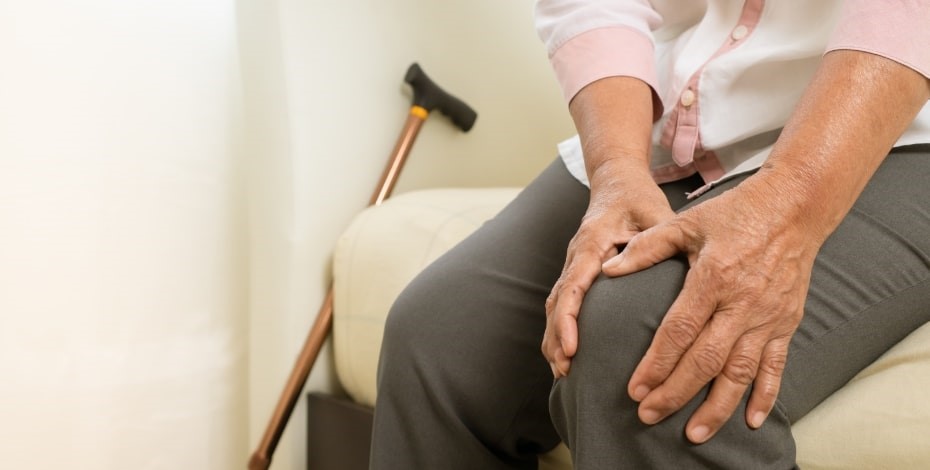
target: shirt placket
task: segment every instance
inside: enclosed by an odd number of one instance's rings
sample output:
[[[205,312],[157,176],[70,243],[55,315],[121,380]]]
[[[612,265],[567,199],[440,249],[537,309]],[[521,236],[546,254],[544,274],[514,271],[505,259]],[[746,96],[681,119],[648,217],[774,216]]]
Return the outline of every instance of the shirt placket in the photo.
[[[660,145],[671,150],[673,160],[680,170],[685,170],[689,173],[697,172],[707,184],[693,193],[690,197],[696,197],[711,187],[710,183],[723,177],[726,173],[715,153],[704,149],[701,141],[700,124],[700,78],[704,69],[709,62],[734,49],[746,41],[758,24],[764,5],[764,0],[749,0],[744,3],[739,20],[723,43],[713,55],[692,74],[679,96],[677,102],[663,128]],[[667,174],[670,169],[664,169]]]

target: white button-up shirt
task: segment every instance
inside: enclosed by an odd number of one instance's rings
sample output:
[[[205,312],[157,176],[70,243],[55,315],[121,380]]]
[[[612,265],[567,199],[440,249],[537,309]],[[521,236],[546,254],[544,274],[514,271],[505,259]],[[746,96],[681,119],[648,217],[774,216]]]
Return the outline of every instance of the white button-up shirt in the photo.
[[[707,183],[757,168],[763,163],[826,51],[841,49],[858,50],[881,55],[909,67],[930,78],[930,0],[851,0],[844,2],[832,0],[750,0],[743,2],[728,0],[685,1],[680,0],[538,0],[536,8],[536,28],[546,47],[567,102],[588,83],[610,76],[631,76],[645,81],[654,91],[655,118],[651,167],[656,182],[672,181],[699,173]],[[559,151],[571,174],[588,185],[579,138],[575,136],[559,144]],[[930,143],[930,105],[925,106],[895,145]]]

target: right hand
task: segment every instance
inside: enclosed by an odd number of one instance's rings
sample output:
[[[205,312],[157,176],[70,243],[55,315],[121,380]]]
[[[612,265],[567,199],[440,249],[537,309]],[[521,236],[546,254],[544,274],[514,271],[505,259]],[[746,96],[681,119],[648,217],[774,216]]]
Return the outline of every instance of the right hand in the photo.
[[[562,273],[546,301],[547,324],[541,348],[556,379],[567,375],[578,344],[577,319],[584,296],[601,271],[603,262],[618,254],[618,246],[626,244],[633,236],[675,216],[666,197],[653,180],[643,159],[630,159],[616,158],[603,161],[591,174],[591,197],[588,208],[577,232],[569,244],[566,260]]]

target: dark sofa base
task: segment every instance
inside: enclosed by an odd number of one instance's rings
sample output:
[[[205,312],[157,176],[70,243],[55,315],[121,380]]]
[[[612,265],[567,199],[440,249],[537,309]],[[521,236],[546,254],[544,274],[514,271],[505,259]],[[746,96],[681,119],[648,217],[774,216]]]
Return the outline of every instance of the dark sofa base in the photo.
[[[308,393],[308,470],[367,470],[370,451],[370,444],[372,429],[373,409],[359,405],[346,398],[338,397],[317,392]]]

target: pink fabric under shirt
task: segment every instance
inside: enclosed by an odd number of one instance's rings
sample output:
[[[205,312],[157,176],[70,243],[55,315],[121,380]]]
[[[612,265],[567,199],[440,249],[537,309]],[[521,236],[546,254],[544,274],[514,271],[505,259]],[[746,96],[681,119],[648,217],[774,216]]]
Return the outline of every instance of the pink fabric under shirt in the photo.
[[[593,29],[583,33],[566,42],[553,53],[550,59],[567,103],[585,86],[599,79],[615,76],[625,76],[637,78],[648,84],[653,90],[653,108],[654,120],[662,115],[663,107],[657,93],[658,81],[655,68],[654,47],[651,39],[640,31],[624,26]]]
[[[930,78],[930,1],[908,0],[848,0],[844,6],[836,29],[827,46],[827,51],[846,49],[863,51],[883,56],[907,66]]]

